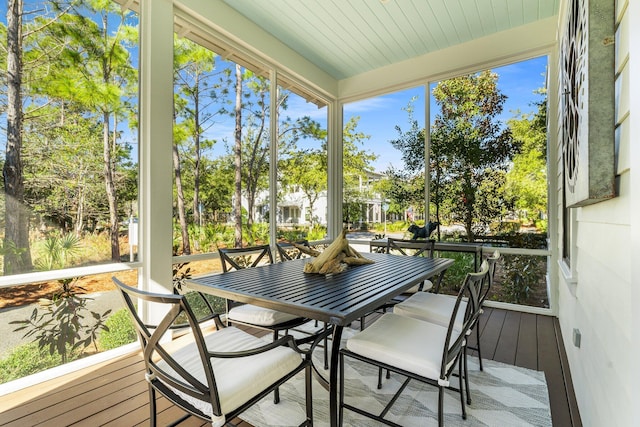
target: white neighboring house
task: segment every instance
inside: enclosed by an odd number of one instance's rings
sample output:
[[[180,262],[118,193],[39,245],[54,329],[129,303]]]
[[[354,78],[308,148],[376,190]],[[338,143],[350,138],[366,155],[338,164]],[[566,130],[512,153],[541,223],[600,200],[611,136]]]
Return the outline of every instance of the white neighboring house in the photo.
[[[286,192],[278,203],[278,207],[277,224],[285,226],[310,225],[313,219],[313,224],[327,225],[327,195],[326,191],[321,192],[314,204],[312,213],[311,210],[309,199],[301,190]],[[257,222],[267,221],[269,208],[269,194],[267,190],[259,193],[256,199],[254,217]],[[246,200],[243,199],[242,205],[246,209],[247,207]]]
[[[314,202],[312,212],[308,196],[296,186],[283,194],[278,202],[277,225],[288,226],[318,224],[326,226],[328,210],[327,192],[323,190]],[[363,223],[380,223],[384,221],[382,205],[384,201],[382,195],[373,191],[373,184],[385,178],[385,174],[380,173],[369,172],[358,176],[358,185],[357,192],[360,196],[357,202],[361,204],[360,216],[355,225],[359,225]],[[255,222],[264,222],[268,218],[269,202],[269,192],[265,190],[259,193],[256,198],[254,216]],[[243,198],[242,205],[244,209],[248,208],[247,202]]]

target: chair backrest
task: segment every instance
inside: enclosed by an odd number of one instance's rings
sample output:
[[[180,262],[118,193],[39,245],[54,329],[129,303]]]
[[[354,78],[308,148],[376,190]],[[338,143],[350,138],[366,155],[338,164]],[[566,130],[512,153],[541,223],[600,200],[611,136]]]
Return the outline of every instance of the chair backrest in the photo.
[[[221,248],[218,250],[221,261],[223,272],[226,272],[234,269],[239,270],[245,268],[257,267],[261,262],[271,264],[274,262],[273,256],[269,245],[259,245],[255,246],[242,248]]]
[[[290,244],[276,243],[276,247],[278,251],[280,257],[280,261],[284,261],[303,258],[304,253],[294,246]],[[304,246],[309,248],[309,244],[308,240],[301,240],[294,243]]]
[[[389,253],[392,251],[398,252],[403,255],[422,256],[432,258],[434,257],[435,245],[435,240],[430,239],[428,240],[412,240],[389,238],[388,237],[387,242],[386,252]],[[409,252],[414,251],[416,252]]]
[[[486,260],[482,264],[479,272],[471,273],[467,273],[463,284],[458,293],[448,327],[443,354],[441,370],[442,379],[448,377],[448,373],[452,370],[455,364],[451,363],[458,357],[468,335],[480,315],[480,294],[484,281],[488,280],[489,265]],[[458,313],[461,309],[465,309],[463,327],[459,330],[456,324],[458,319]]]
[[[141,343],[146,371],[145,377],[151,385],[174,403],[194,413],[201,412],[190,402],[176,394],[176,390],[206,404],[210,404],[215,415],[222,414],[210,357],[208,355],[202,331],[195,316],[184,295],[149,293],[126,285],[114,277],[112,279],[123,297],[126,306],[133,320]],[[190,330],[180,338],[182,348],[189,344],[194,344],[200,356],[198,370],[202,369],[205,375],[206,384],[197,379],[176,360],[175,356],[181,350],[172,348],[165,338],[170,337],[172,326],[177,325],[183,326],[185,316]],[[151,305],[161,306],[166,313],[158,325],[144,324],[136,308],[138,300],[142,300]],[[218,317],[215,324],[222,326]],[[193,366],[189,369],[193,373]]]
[[[488,273],[486,279],[484,280],[482,288],[479,295],[480,301],[480,305],[483,304],[488,294],[493,283],[496,267],[497,264],[501,257],[500,251],[495,250],[491,256],[484,261],[488,263]]]

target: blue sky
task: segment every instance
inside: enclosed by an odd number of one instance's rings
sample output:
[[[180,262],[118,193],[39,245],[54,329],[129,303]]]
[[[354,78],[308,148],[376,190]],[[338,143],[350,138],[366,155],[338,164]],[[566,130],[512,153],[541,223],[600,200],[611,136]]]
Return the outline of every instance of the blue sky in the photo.
[[[419,87],[360,101],[345,105],[344,114],[345,121],[354,116],[360,116],[358,130],[372,137],[366,143],[367,149],[379,155],[379,158],[375,165],[376,171],[385,171],[391,163],[396,167],[402,167],[401,153],[390,145],[389,141],[397,138],[398,134],[394,127],[398,124],[403,131],[408,129],[407,113],[403,110],[412,96],[416,96],[417,100],[414,104],[414,117],[424,127],[424,103],[425,93],[424,86]],[[533,91],[546,86],[545,77],[547,62],[547,57],[543,56],[514,64],[492,69],[499,75],[498,86],[500,91],[508,97],[505,103],[503,113],[500,117],[500,121],[505,121],[515,116],[517,112],[524,113],[531,113],[535,111],[532,103],[542,98]],[[431,117],[435,116],[435,103],[432,99]]]
[[[371,136],[365,143],[365,148],[380,156],[374,166],[377,171],[384,171],[391,165],[402,168],[401,153],[394,149],[389,142],[398,136],[394,126],[398,125],[404,130],[408,129],[407,112],[403,111],[412,97],[418,98],[414,104],[414,116],[418,121],[420,126],[424,126],[424,105],[425,91],[423,86],[422,86],[345,105],[344,114],[345,123],[351,116],[359,116],[358,131]],[[541,98],[534,91],[545,86],[545,76],[547,60],[545,56],[493,69],[499,75],[498,88],[508,97],[500,120],[505,121],[515,116],[516,112],[527,113],[535,111],[531,104]],[[293,117],[309,116],[326,127],[326,108],[320,110],[313,104],[307,103],[301,98],[292,97],[287,114]],[[218,120],[212,135],[208,135],[219,140],[214,150],[218,156],[224,148],[223,138],[229,139],[233,134],[233,121]],[[6,20],[6,2],[0,2],[0,10],[2,23]],[[432,100],[432,118],[435,113],[435,104]],[[31,4],[34,0],[28,0],[26,4]],[[4,134],[0,138],[4,143]],[[128,129],[123,130],[130,134]]]

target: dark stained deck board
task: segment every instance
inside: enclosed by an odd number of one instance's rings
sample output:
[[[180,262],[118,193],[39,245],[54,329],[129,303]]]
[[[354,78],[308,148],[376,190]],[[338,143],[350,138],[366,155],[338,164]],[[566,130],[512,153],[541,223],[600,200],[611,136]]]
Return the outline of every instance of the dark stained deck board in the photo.
[[[112,361],[5,396],[0,399],[0,426],[30,426],[43,422],[48,425],[101,426],[118,427],[124,425],[147,426],[149,422],[148,387],[141,378],[144,368],[140,354],[135,352]],[[477,325],[480,329],[483,359],[500,358],[502,362],[532,369],[544,370],[549,389],[553,426],[582,427],[564,351],[559,327],[558,319],[540,315],[512,312],[488,307]],[[182,412],[163,397],[157,397],[159,411],[158,426],[180,418]],[[191,417],[180,426],[205,426],[204,422]],[[232,421],[240,427],[252,427],[247,423],[237,419]],[[367,317],[367,324],[373,322],[378,315]],[[266,331],[253,330],[260,335]],[[470,336],[470,343],[475,337],[475,333]]]
[[[558,318],[554,318],[553,320],[558,346],[561,364],[565,387],[566,396],[569,403],[569,408],[572,426],[575,427],[582,427],[581,419],[573,385],[572,378],[568,363],[566,352]]]
[[[537,370],[539,369],[538,363],[537,346],[537,328],[536,315],[528,313],[521,313],[521,315],[518,340],[514,364],[516,366]]]
[[[520,321],[522,312],[508,311],[505,317],[503,326],[501,330],[500,336],[497,342],[493,360],[514,365],[516,355],[520,323]]]
[[[481,341],[481,349],[483,358],[490,359],[494,358],[499,339],[501,334],[507,312],[504,310],[495,310],[485,309],[485,310],[480,319],[485,321],[484,327],[480,329]],[[470,353],[471,354],[477,357],[477,350]],[[482,327],[482,322],[479,322],[478,326]]]
[[[554,425],[561,426],[567,426],[571,425],[571,419],[568,400],[566,395],[559,351],[557,347],[557,340],[553,323],[553,318],[544,316],[537,317],[538,335],[538,356],[540,367],[545,373],[548,389],[562,392],[549,394],[551,414],[554,419]]]

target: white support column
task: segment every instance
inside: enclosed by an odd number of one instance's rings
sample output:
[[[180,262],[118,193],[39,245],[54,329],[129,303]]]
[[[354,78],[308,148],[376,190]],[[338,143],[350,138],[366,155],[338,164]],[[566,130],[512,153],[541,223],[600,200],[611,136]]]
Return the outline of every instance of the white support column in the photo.
[[[628,118],[630,129],[629,139],[631,142],[629,151],[630,177],[629,181],[630,193],[630,210],[629,214],[631,234],[631,250],[630,256],[632,287],[628,295],[637,295],[637,276],[635,272],[636,263],[640,257],[640,195],[640,95],[640,82],[637,78],[640,74],[640,2],[636,0],[629,0],[628,5],[628,13],[630,23],[628,27],[629,63],[629,75],[634,77],[629,79],[629,104],[630,117]],[[640,350],[640,309],[637,303],[631,303],[631,324],[629,328],[631,332],[629,354],[634,355]],[[632,388],[629,392],[629,396],[640,397],[640,364],[633,362],[634,356],[627,359],[630,365],[631,377],[628,382]],[[634,410],[631,416],[631,425],[640,425],[640,411]]]
[[[547,123],[547,194],[548,200],[547,204],[549,247],[551,254],[548,264],[548,291],[550,308],[555,316],[559,315],[559,305],[560,264],[562,255],[560,251],[562,239],[562,233],[559,229],[560,224],[557,219],[563,214],[559,211],[561,203],[558,199],[559,177],[563,175],[558,171],[558,164],[556,160],[556,149],[559,145],[558,138],[559,133],[557,116],[559,116],[558,107],[560,103],[559,96],[559,76],[561,72],[559,68],[559,49],[553,48],[548,56],[547,101],[547,117],[550,118]]]
[[[327,229],[328,238],[333,239],[342,231],[343,174],[343,144],[342,139],[343,117],[343,111],[342,104],[336,101],[332,101],[328,106],[328,140],[327,144],[328,150],[328,208],[328,231]]]
[[[269,183],[270,181],[269,192],[269,232],[271,249],[274,251],[277,240],[277,214],[278,176],[277,172],[278,152],[279,119],[278,102],[278,82],[277,84],[278,75],[276,70],[271,70],[270,75],[270,142]]]
[[[169,0],[140,0],[140,52],[139,135],[140,147],[139,160],[140,176],[139,189],[140,211],[140,237],[139,256],[143,266],[138,276],[143,289],[160,292],[170,292],[172,288],[172,185],[173,181],[172,148],[173,96],[173,2]]]
[[[424,134],[425,142],[425,199],[425,227],[430,220],[430,158],[431,154],[430,121],[430,82],[425,82],[425,99],[424,103],[425,109],[425,130]]]

